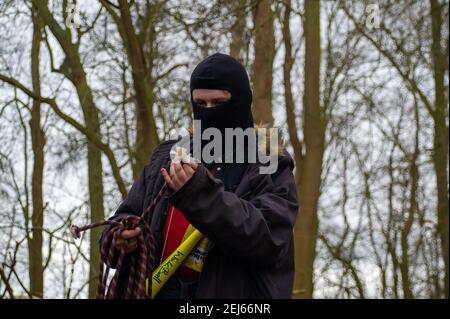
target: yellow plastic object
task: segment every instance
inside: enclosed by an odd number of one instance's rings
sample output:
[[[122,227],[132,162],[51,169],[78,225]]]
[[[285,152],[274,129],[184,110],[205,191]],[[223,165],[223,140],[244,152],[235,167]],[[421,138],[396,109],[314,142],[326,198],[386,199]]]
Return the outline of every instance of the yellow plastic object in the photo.
[[[195,228],[192,232],[172,254],[168,257],[164,261],[152,274],[152,281],[151,298],[153,299],[160,290],[168,280],[183,263],[193,249],[204,236]],[[148,288],[149,280],[147,277],[146,284],[146,293],[148,296]]]

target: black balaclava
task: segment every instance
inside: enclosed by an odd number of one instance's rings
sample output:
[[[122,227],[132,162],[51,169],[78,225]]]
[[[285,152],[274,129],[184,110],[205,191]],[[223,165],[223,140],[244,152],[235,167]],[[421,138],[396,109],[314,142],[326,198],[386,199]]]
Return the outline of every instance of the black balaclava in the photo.
[[[191,75],[190,84],[191,101],[193,108],[194,120],[201,120],[201,134],[206,128],[214,127],[220,130],[224,139],[225,136],[225,128],[240,128],[245,129],[254,126],[253,118],[251,110],[252,98],[252,93],[248,76],[244,66],[232,57],[227,54],[216,53],[208,57],[198,64]],[[199,104],[194,102],[192,93],[194,89],[211,89],[226,90],[230,92],[231,96],[230,100],[213,107],[208,108]],[[224,181],[226,186],[233,188],[232,184],[234,184],[240,179],[246,164],[242,164],[238,163],[226,166],[220,178]],[[225,152],[225,142],[222,140],[222,151]],[[210,142],[202,140],[202,144]]]
[[[217,53],[208,57],[198,64],[191,76],[190,85],[191,101],[193,108],[194,120],[201,120],[201,134],[206,128],[214,127],[220,130],[224,139],[225,136],[225,128],[241,128],[244,130],[254,125],[251,109],[252,97],[252,93],[248,76],[244,67],[236,60],[232,57],[225,54]],[[192,92],[196,89],[211,89],[226,90],[230,92],[231,96],[230,100],[213,107],[208,108],[199,104],[194,102]],[[223,152],[225,144],[223,140]],[[204,141],[201,143],[209,143]]]

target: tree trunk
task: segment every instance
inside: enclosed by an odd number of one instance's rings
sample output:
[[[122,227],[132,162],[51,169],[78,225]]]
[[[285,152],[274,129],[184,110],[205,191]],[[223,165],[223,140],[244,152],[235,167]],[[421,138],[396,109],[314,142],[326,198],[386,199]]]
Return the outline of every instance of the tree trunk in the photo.
[[[80,57],[77,44],[72,43],[70,31],[61,27],[51,14],[46,4],[43,0],[33,0],[34,6],[45,23],[49,28],[61,46],[65,54],[65,59],[61,67],[61,71],[72,83],[75,86],[84,118],[86,128],[101,139],[101,136],[98,110],[94,102],[92,91],[88,84],[86,75]],[[90,211],[90,219],[92,223],[104,219],[103,189],[101,152],[93,142],[87,141],[88,149],[87,156]],[[99,255],[99,241],[101,229],[97,228],[90,231],[90,256],[89,279],[89,298],[95,297],[97,285],[97,277],[100,260]]]
[[[89,189],[90,217],[91,223],[104,219],[104,206],[103,199],[104,193],[103,189],[101,152],[92,142],[88,141],[88,179]],[[67,75],[76,88],[83,114],[86,127],[100,137],[100,127],[97,107],[93,100],[92,92],[87,82],[86,75],[80,61],[75,60],[71,65],[72,73]],[[89,298],[94,298],[96,294],[98,269],[100,261],[99,254],[99,241],[101,232],[101,228],[90,229],[90,256],[89,279]]]
[[[442,19],[440,6],[437,0],[431,0],[432,38],[432,53],[435,89],[435,107],[433,116],[434,122],[434,144],[433,163],[436,174],[437,192],[437,203],[438,231],[441,242],[442,255],[444,260],[445,270],[444,282],[445,286],[445,298],[449,298],[449,223],[449,208],[448,183],[448,145],[449,141],[448,130],[446,123],[446,111],[447,103],[445,97],[444,80],[445,60],[444,53],[441,46]]]
[[[273,13],[271,9],[271,0],[259,0],[254,6],[253,13],[255,40],[255,58],[253,66],[252,83],[253,81],[253,112],[255,123],[260,124],[273,125],[272,104],[272,86],[273,64],[275,53],[274,23]]]
[[[288,129],[289,139],[293,149],[294,155],[294,159],[296,164],[295,177],[297,186],[300,185],[301,170],[303,157],[302,152],[302,144],[297,134],[298,128],[296,122],[295,105],[292,92],[291,71],[294,63],[294,59],[292,55],[292,48],[290,26],[291,1],[288,0],[284,13],[282,24],[282,30],[285,53],[283,68],[284,92],[286,112],[286,120]],[[293,294],[296,295],[296,292],[300,290],[299,285],[294,285]],[[295,236],[295,247],[299,246],[298,236]],[[299,186],[297,189],[299,199],[300,197]],[[298,273],[297,264],[296,265],[296,274]],[[299,216],[301,213],[299,208],[299,210]]]
[[[43,277],[44,275],[42,250],[43,240],[44,208],[43,201],[43,181],[45,136],[40,124],[41,110],[41,103],[37,100],[33,98],[30,123],[33,155],[32,192],[32,237],[29,241],[28,245],[29,255],[29,265],[30,291],[33,297],[44,298],[43,283]],[[42,25],[42,23],[34,8],[32,8],[33,31],[31,53],[31,69],[32,83],[33,91],[40,96],[40,73],[39,68]]]
[[[233,10],[236,19],[231,29],[232,39],[230,46],[230,55],[243,64],[243,59],[242,52],[244,48],[245,43],[244,42],[244,35],[246,24],[245,5],[246,7],[247,0],[241,0],[233,2],[234,6],[230,9]]]
[[[317,236],[318,222],[317,213],[320,191],[323,155],[324,151],[325,119],[320,104],[320,1],[306,0],[305,5],[304,27],[305,41],[305,71],[303,106],[303,124],[305,152],[302,162],[299,188],[300,198],[300,212],[294,231],[296,246],[296,253],[295,260],[297,269],[294,285],[294,298],[313,298],[313,269]]]
[[[294,59],[292,55],[292,48],[290,26],[289,28],[290,22],[291,2],[288,0],[284,13],[282,24],[283,41],[285,49],[285,54],[283,68],[284,91],[285,91],[286,120],[288,129],[289,139],[294,151],[294,157],[296,164],[296,181],[299,181],[301,161],[302,157],[302,144],[297,134],[298,128],[296,122],[295,105],[292,92],[291,71],[294,63]]]
[[[402,253],[400,266],[400,270],[402,277],[403,297],[406,299],[410,299],[414,298],[413,292],[411,286],[409,271],[410,267],[409,258],[409,244],[408,239],[414,220],[414,216],[417,209],[417,192],[419,180],[419,172],[417,164],[417,160],[420,153],[419,146],[419,132],[420,128],[419,121],[419,115],[417,102],[415,101],[414,105],[415,121],[416,125],[415,142],[414,152],[413,153],[410,160],[410,194],[408,214],[407,218],[401,231],[401,245]]]
[[[75,86],[83,113],[86,127],[99,137],[101,136],[98,110],[94,102],[92,92],[87,82],[87,79],[77,51],[73,53],[75,59],[70,61],[70,71],[66,74]],[[104,219],[104,205],[103,201],[104,191],[103,189],[101,151],[93,143],[88,140],[88,154],[87,152],[88,168],[89,202],[90,206],[90,223],[99,222],[97,221]],[[101,233],[101,228],[95,228],[89,231],[90,237],[90,256],[89,279],[89,298],[94,298],[96,294],[98,269],[100,261],[99,254],[99,241]]]
[[[121,21],[123,28],[123,36],[122,40],[132,69],[132,74],[136,99],[136,131],[135,152],[136,160],[133,166],[133,177],[136,179],[148,161],[152,151],[158,144],[159,140],[153,115],[152,110],[154,102],[154,97],[151,73],[146,63],[143,50],[133,25],[131,15],[128,4],[126,0],[119,0],[119,4],[121,17]]]
[[[73,60],[68,60],[70,67],[66,75],[75,86],[83,114],[86,128],[101,138],[100,126],[97,107],[95,105],[91,89],[88,85],[86,75],[78,55],[78,51],[73,51]],[[89,193],[90,215],[90,223],[99,222],[97,221],[104,219],[104,206],[103,199],[104,193],[102,175],[103,171],[101,157],[101,151],[95,144],[88,140],[87,144],[88,148],[87,156],[88,164],[88,177]],[[99,252],[99,241],[102,229],[100,228],[94,228],[89,231],[90,239],[89,298],[95,298],[97,287],[97,278],[100,261]]]

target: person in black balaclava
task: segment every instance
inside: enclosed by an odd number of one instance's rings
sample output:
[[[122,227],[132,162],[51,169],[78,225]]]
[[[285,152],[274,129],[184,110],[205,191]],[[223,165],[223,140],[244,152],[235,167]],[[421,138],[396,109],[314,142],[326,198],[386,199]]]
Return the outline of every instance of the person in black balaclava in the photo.
[[[224,54],[216,53],[203,60],[194,70],[191,76],[190,88],[194,119],[201,121],[202,127],[202,131],[210,127],[214,127],[220,130],[224,137],[225,132],[225,128],[240,128],[245,129],[249,127],[253,127],[253,118],[251,110],[252,96],[249,80],[245,68],[236,60],[230,56]],[[193,92],[197,89],[224,90],[231,94],[231,98],[227,101],[213,107],[209,107],[200,104],[194,99]]]
[[[160,144],[154,151],[151,159],[112,218],[122,218],[130,214],[138,215],[156,199],[164,183],[169,188],[155,207],[152,217],[147,222],[154,237],[154,246],[147,251],[154,252],[150,271],[159,266],[175,267],[177,261],[169,259],[186,237],[190,226],[195,227],[204,237],[159,292],[155,298],[291,298],[294,275],[293,229],[298,209],[296,185],[293,173],[294,163],[287,151],[278,155],[276,172],[268,175],[260,174],[261,163],[223,163],[222,158],[211,165],[202,162],[187,163],[171,160],[170,153],[178,141],[170,140]],[[217,53],[200,62],[191,75],[190,92],[194,119],[201,121],[201,131],[211,128],[217,128],[225,138],[225,128],[252,128],[254,124],[251,108],[252,94],[246,70],[238,61],[228,55]],[[116,248],[125,250],[127,254],[138,254],[136,239],[140,232],[139,228],[124,231],[113,244]],[[127,271],[119,274],[119,285],[123,291],[127,285]]]
[[[252,112],[251,113],[252,93],[248,76],[244,67],[236,60],[228,55],[217,53],[208,57],[196,66],[191,76],[190,83],[190,93],[194,119],[201,121],[201,135],[207,128],[215,128],[220,131],[222,139],[222,157],[215,159],[213,163],[208,163],[207,167],[211,168],[213,167],[220,168],[216,177],[221,179],[224,183],[227,190],[233,188],[240,179],[246,166],[246,163],[234,163],[223,164],[225,160],[226,147],[225,142],[225,128],[241,128],[244,130],[254,126]],[[202,150],[204,145],[209,143],[209,141],[201,140],[201,146]],[[244,156],[247,156],[247,143],[244,146]],[[235,145],[233,142],[233,150],[227,150],[234,154]]]

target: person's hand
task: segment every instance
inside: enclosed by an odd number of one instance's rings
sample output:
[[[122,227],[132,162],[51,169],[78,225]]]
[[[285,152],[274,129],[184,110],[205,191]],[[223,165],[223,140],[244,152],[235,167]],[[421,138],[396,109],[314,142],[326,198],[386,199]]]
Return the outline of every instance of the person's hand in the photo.
[[[120,250],[125,248],[125,252],[128,253],[133,252],[137,247],[137,238],[140,234],[141,232],[141,228],[139,227],[134,228],[136,229],[128,230],[124,230],[117,239],[113,243],[115,247],[116,248]]]
[[[198,166],[198,164],[194,162],[188,164],[184,163],[171,161],[170,168],[170,173],[164,168],[161,169],[161,172],[164,178],[168,185],[172,190],[177,191],[193,176]]]

